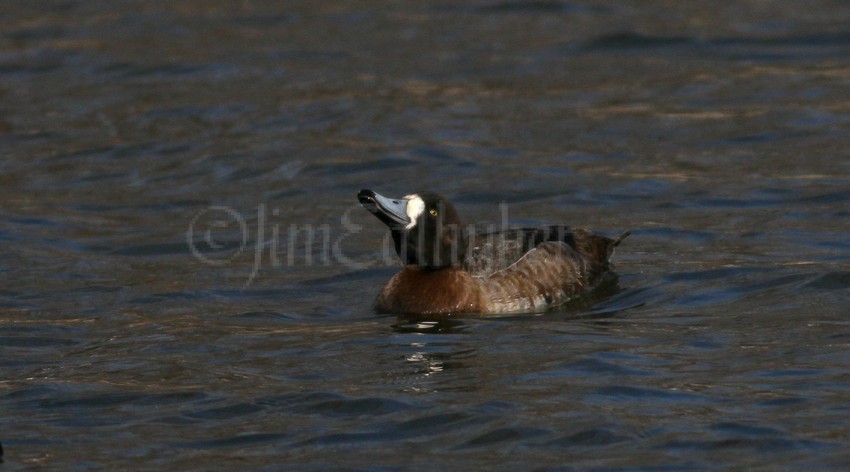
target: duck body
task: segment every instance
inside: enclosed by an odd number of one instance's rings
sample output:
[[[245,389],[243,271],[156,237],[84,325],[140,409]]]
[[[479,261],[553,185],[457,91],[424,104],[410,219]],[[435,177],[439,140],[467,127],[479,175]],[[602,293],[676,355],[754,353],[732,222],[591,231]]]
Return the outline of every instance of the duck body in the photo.
[[[421,192],[398,199],[389,199],[369,190],[363,190],[357,195],[364,206],[390,227],[397,252],[405,265],[383,288],[376,298],[376,312],[412,315],[495,314],[513,314],[538,312],[560,305],[597,287],[610,273],[609,259],[614,249],[629,233],[611,239],[585,230],[559,226],[536,228],[519,228],[496,232],[480,233],[463,229],[456,211],[443,197],[430,192]]]
[[[378,313],[390,313],[426,315],[472,313],[485,313],[486,297],[479,279],[474,278],[470,273],[458,266],[436,269],[424,269],[410,264],[392,277],[377,296],[374,307]]]

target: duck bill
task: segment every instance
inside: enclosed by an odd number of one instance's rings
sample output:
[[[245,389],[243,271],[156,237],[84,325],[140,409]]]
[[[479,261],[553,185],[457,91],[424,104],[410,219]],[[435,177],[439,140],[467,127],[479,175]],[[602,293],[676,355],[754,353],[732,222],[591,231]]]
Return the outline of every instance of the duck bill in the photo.
[[[411,222],[406,212],[408,199],[396,199],[385,197],[371,190],[363,189],[358,194],[358,199],[363,206],[374,215],[392,229],[399,229],[407,226]]]

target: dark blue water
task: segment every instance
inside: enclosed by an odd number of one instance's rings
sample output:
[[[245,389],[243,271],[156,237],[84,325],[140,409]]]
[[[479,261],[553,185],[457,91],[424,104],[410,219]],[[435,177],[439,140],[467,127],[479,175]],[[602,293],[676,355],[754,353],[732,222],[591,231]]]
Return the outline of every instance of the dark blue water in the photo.
[[[0,441],[5,452],[3,470],[47,469],[472,470],[846,470],[850,465],[850,100],[850,8],[843,2],[552,2],[390,3],[262,2],[14,2],[0,3]],[[471,224],[572,224],[610,233],[634,230],[615,256],[620,287],[544,315],[419,321],[371,313],[376,290],[398,269],[381,224],[355,202],[361,187],[396,196],[431,188],[449,197]]]

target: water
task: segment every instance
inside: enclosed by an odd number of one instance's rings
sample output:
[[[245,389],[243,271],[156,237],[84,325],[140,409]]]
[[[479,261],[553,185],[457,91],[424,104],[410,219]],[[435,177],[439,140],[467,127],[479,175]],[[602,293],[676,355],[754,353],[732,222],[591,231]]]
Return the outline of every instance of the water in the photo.
[[[457,470],[624,469],[664,470],[747,469],[844,470],[850,466],[850,225],[850,162],[848,158],[850,10],[843,2],[740,2],[727,6],[697,2],[439,2],[283,3],[172,2],[159,4],[13,1],[0,4],[0,274],[0,441],[5,451],[3,469],[303,469]],[[447,194],[471,223],[582,224],[610,234],[633,229],[615,257],[621,290],[538,316],[440,321],[377,317],[370,311],[374,294],[398,267],[386,252],[384,227],[355,202],[360,187],[400,196],[426,187]]]

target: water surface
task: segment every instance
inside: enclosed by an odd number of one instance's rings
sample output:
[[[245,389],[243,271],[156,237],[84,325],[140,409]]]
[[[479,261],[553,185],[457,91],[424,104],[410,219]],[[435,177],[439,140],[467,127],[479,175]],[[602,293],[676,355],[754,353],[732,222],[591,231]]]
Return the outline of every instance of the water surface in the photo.
[[[843,2],[738,2],[730,7],[698,2],[449,2],[267,5],[257,2],[86,3],[73,1],[0,4],[0,334],[0,434],[6,469],[212,469],[555,470],[846,469],[850,464],[850,160],[848,155],[850,10]],[[449,196],[467,220],[485,225],[566,223],[610,233],[634,230],[615,256],[620,288],[543,315],[484,319],[412,320],[372,314],[373,295],[398,267],[387,249],[383,226],[355,202],[360,187],[400,196],[426,187]]]

